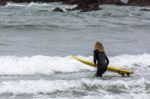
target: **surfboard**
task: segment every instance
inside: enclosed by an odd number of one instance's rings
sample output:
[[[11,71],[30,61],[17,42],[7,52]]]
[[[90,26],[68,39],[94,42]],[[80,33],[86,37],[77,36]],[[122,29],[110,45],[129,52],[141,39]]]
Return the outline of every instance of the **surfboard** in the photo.
[[[134,73],[132,72],[134,71],[126,69],[118,68],[112,66],[109,66],[108,65],[107,70],[113,72],[121,74],[119,75],[125,76],[125,73],[127,76],[131,76],[129,75]],[[92,62],[88,60],[75,56],[72,56],[72,58],[76,60],[89,66],[96,67],[94,63],[95,62]]]

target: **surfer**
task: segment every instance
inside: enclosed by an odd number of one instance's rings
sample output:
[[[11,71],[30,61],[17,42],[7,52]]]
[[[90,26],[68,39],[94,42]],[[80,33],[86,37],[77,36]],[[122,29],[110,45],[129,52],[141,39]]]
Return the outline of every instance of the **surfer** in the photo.
[[[106,72],[108,64],[109,64],[109,60],[105,53],[104,48],[102,44],[103,43],[97,42],[96,41],[95,47],[94,54],[93,58],[94,56],[94,64],[97,65],[97,69],[96,76],[98,77],[102,77],[102,75]]]

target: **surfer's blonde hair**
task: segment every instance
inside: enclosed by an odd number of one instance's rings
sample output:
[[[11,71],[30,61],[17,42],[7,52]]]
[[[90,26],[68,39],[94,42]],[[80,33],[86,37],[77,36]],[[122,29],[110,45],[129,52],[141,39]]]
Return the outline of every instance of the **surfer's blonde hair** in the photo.
[[[95,44],[95,50],[97,50],[101,52],[104,52],[104,48],[101,42],[97,41]]]

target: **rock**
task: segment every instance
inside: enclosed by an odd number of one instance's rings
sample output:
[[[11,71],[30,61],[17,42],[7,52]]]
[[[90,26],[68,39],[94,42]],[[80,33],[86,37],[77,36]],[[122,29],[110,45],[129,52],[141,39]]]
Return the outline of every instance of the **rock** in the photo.
[[[100,5],[99,0],[81,0],[76,7],[71,10],[80,10],[82,12],[93,11],[100,10],[99,5]]]
[[[150,11],[150,9],[149,9],[143,8],[145,9],[140,9],[140,11]]]
[[[150,4],[150,0],[129,0],[128,3],[128,5],[137,6],[149,6]]]
[[[149,6],[150,4],[150,0],[100,0],[100,3],[103,4],[109,4],[122,5],[136,6]]]
[[[81,1],[79,0],[64,0],[63,3],[68,4],[77,4]]]
[[[62,9],[57,7],[58,8],[56,8],[52,11],[57,12],[64,12]]]
[[[110,4],[121,5],[125,5],[127,3],[125,3],[120,0],[100,0],[100,3],[103,4]]]
[[[0,0],[0,6],[5,6],[7,4],[6,0]]]

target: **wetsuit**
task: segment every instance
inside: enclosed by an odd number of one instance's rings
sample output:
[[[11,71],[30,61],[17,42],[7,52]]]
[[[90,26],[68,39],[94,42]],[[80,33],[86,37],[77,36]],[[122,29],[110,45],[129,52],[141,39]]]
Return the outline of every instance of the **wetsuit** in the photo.
[[[94,60],[95,66],[97,63],[97,71],[96,76],[101,77],[102,77],[103,73],[107,70],[107,67],[109,63],[109,59],[108,58],[104,52],[101,52],[97,50],[94,50]]]

